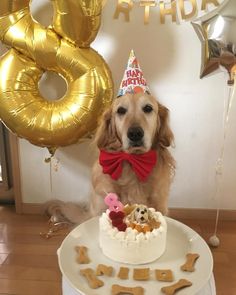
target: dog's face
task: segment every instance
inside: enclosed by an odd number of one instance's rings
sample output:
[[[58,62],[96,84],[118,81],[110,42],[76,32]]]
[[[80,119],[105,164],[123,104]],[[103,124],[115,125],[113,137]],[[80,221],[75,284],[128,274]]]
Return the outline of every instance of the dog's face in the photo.
[[[105,148],[115,150],[122,150],[131,153],[142,153],[148,151],[158,143],[164,147],[166,147],[170,145],[173,138],[173,135],[168,125],[168,110],[163,106],[157,102],[155,98],[147,94],[139,93],[137,94],[127,94],[115,99],[111,108],[105,112],[102,123],[98,129],[96,139],[99,148]]]
[[[139,94],[134,95],[128,94],[115,100],[112,111],[113,113],[116,129],[118,137],[120,138],[122,143],[122,147],[124,151],[128,151],[132,153],[137,152],[143,152],[147,151],[151,148],[154,136],[159,125],[158,118],[158,105],[155,99],[149,95]]]
[[[131,220],[132,222],[135,221],[138,223],[148,223],[149,219],[149,208],[148,210],[147,206],[143,205],[137,205],[137,206],[131,214]]]

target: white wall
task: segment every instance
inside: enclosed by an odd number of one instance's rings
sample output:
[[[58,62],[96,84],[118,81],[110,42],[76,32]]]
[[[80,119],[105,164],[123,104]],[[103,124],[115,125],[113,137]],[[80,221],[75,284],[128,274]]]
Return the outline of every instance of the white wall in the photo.
[[[164,25],[160,24],[157,13],[157,8],[152,10],[150,24],[145,26],[143,22],[143,11],[140,7],[133,9],[130,23],[126,23],[121,19],[116,21],[112,18],[115,8],[115,1],[109,1],[103,12],[103,22],[98,36],[92,46],[102,54],[111,68],[115,84],[115,93],[120,83],[127,61],[130,49],[134,49],[152,92],[160,101],[170,109],[171,117],[171,123],[175,136],[176,148],[172,151],[177,163],[177,170],[170,197],[170,207],[217,208],[217,202],[214,198],[215,184],[215,163],[219,156],[222,143],[222,122],[224,99],[227,94],[226,75],[221,71],[201,80],[199,78],[201,55],[201,44],[189,21],[178,25],[168,22]],[[39,203],[53,198],[57,198],[67,201],[80,201],[89,197],[90,185],[90,174],[92,163],[96,156],[96,152],[89,142],[58,149],[56,156],[60,161],[58,172],[52,171],[52,192],[50,188],[50,166],[43,161],[48,155],[47,150],[32,145],[24,140],[20,140],[20,158],[23,201],[29,203]],[[236,201],[234,197],[236,190],[236,168],[235,161],[236,139],[234,135],[236,128],[236,100],[232,107],[230,125],[226,141],[226,151],[224,173],[224,179],[222,187],[221,208],[236,209]],[[41,22],[48,24],[52,10],[48,0],[34,1],[32,5],[32,11]],[[48,94],[54,90],[48,89]]]

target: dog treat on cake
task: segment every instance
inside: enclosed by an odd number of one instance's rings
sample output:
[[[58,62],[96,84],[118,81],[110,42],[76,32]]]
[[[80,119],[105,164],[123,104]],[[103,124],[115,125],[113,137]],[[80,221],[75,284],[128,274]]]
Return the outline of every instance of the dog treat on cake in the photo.
[[[144,268],[140,269],[134,269],[133,272],[133,279],[136,280],[144,281],[149,280],[150,276],[150,269],[148,268]]]
[[[161,290],[164,294],[169,295],[174,295],[178,290],[191,286],[192,284],[191,282],[185,279],[180,279],[178,282],[172,285],[161,288]]]
[[[129,270],[129,268],[125,267],[120,267],[119,274],[118,272],[118,277],[123,280],[129,279],[128,278]]]
[[[87,269],[82,269],[80,270],[80,274],[85,277],[88,283],[90,288],[95,289],[96,289],[103,286],[104,284],[104,282],[97,278],[97,276],[95,274],[94,270],[90,268],[85,268]]]
[[[126,294],[135,295],[143,295],[144,293],[144,288],[140,287],[128,287],[117,285],[112,285],[112,295],[121,295],[125,294],[126,295]]]
[[[113,272],[113,267],[102,264],[99,264],[97,267],[96,271],[96,275],[98,276],[105,275],[111,277]]]
[[[83,246],[76,246],[75,249],[78,254],[76,261],[80,264],[86,264],[90,263],[90,260],[88,256],[87,251],[88,250],[87,247]]]
[[[156,269],[155,272],[156,280],[166,282],[172,282],[174,280],[173,275],[173,274],[172,270],[168,269]]]
[[[137,206],[133,205],[128,205],[124,206],[123,210],[126,216],[130,214],[131,214],[131,213],[135,208]]]
[[[160,257],[164,253],[166,246],[167,224],[164,216],[153,208],[149,208],[143,204],[129,205],[122,207],[114,196],[109,194],[106,198],[106,204],[110,207],[102,215],[99,220],[99,245],[104,255],[111,259],[122,263],[139,264],[148,263],[153,261]],[[109,198],[110,195],[112,196],[111,201]],[[115,211],[111,211],[112,207]]]
[[[189,272],[191,272],[195,271],[195,266],[194,268],[196,260],[199,258],[199,254],[195,253],[191,254],[193,253],[188,253],[186,256],[186,260],[185,264],[184,264],[181,266],[181,270]]]

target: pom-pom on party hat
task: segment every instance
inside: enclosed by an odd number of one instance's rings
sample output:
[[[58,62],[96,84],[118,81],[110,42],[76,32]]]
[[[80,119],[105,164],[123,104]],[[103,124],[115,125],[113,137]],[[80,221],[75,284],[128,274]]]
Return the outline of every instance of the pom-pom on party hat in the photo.
[[[128,62],[127,67],[124,74],[117,97],[124,95],[127,93],[133,93],[133,94],[141,92],[150,94],[149,88],[147,85],[146,79],[143,77],[143,73],[141,69],[138,61],[133,50],[131,50]]]

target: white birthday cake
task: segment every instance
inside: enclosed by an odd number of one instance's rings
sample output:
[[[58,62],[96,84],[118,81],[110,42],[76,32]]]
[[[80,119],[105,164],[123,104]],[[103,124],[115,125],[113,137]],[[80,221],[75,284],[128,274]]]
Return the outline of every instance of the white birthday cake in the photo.
[[[117,200],[117,196],[114,194],[109,194],[105,199],[106,204],[110,207],[101,216],[99,220],[99,245],[104,255],[113,260],[121,263],[138,264],[142,264],[152,262],[161,256],[164,252],[166,248],[166,244],[167,224],[164,216],[159,212],[155,211],[155,209],[146,207],[146,206],[137,204],[130,206],[128,205],[124,206]]]

